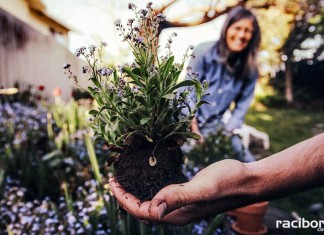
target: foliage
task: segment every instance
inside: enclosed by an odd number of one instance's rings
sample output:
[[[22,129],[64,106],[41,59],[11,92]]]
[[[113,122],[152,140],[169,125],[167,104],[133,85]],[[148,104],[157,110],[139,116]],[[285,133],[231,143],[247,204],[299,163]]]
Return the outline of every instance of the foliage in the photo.
[[[235,158],[236,154],[233,149],[231,145],[231,138],[230,134],[225,131],[223,127],[219,126],[215,133],[211,134],[206,138],[202,144],[196,144],[186,155],[190,161],[193,161],[194,166],[201,166],[203,167],[218,161],[229,158]]]
[[[0,173],[5,177],[9,176],[20,181],[21,186],[29,189],[26,193],[26,197],[40,199],[50,195],[53,200],[57,200],[60,193],[60,185],[64,182],[69,183],[71,189],[76,187],[82,182],[90,178],[90,168],[85,145],[83,141],[83,131],[80,124],[85,116],[84,109],[69,105],[62,104],[60,109],[57,103],[52,110],[63,109],[63,107],[69,108],[60,116],[60,120],[66,121],[58,125],[51,117],[53,115],[41,106],[37,107],[31,107],[17,103],[6,103],[0,106]],[[97,155],[101,156],[100,167],[103,168],[104,164],[104,160],[108,157],[108,153],[101,148],[102,144],[98,143],[96,150]],[[73,119],[67,119],[78,109],[78,116]],[[77,130],[72,128],[73,132],[69,131],[69,126],[75,126]]]
[[[109,234],[111,230],[107,223],[110,219],[97,191],[95,180],[90,180],[78,188],[72,204],[72,210],[68,206],[67,202],[64,197],[60,197],[57,204],[52,201],[48,197],[41,200],[37,199],[29,201],[25,201],[27,189],[17,185],[6,184],[3,193],[2,200],[0,200],[0,221],[1,219],[0,230],[0,234],[6,234],[6,226],[15,234],[64,234]],[[105,194],[106,200],[111,201],[109,194]]]
[[[109,193],[107,185],[107,171],[103,161],[110,152],[102,149],[102,142],[94,146],[89,138],[84,139],[84,126],[80,124],[86,115],[84,107],[78,107],[74,101],[67,103],[59,102],[47,108],[39,106],[35,107],[26,106],[19,103],[6,103],[0,105],[0,186],[0,234],[110,234],[114,235],[118,234],[125,235],[137,233],[146,234],[197,234],[208,229],[208,223],[205,221],[180,228],[175,226],[159,225],[148,226],[141,224],[128,214],[123,221],[116,214],[117,206],[113,196]],[[58,138],[64,132],[68,140],[62,145],[58,145]],[[82,117],[69,119],[71,113],[77,113]],[[63,128],[71,125],[78,129],[72,132],[69,128]],[[53,114],[59,110],[58,114]],[[51,118],[55,116],[60,118]]]
[[[262,38],[260,50],[258,57],[258,59],[260,66],[260,71],[262,76],[267,76],[269,75],[274,76],[276,71],[278,71],[282,62],[281,58],[280,50],[285,41],[289,35],[290,23],[293,19],[294,16],[291,14],[286,14],[282,8],[273,6],[268,9],[259,9],[255,11],[258,18],[261,31]]]
[[[254,108],[250,109],[246,116],[246,123],[268,134],[270,139],[270,149],[264,154],[267,156],[283,150],[284,149],[324,131],[324,111],[304,108],[300,110],[293,108],[285,108],[281,109],[277,108],[269,108],[261,109],[256,106]]]
[[[75,88],[77,89],[73,89],[72,94],[72,96],[74,100],[87,99],[92,99],[92,98],[91,94],[87,91],[85,91],[81,89]]]
[[[80,138],[80,132],[85,131],[87,127],[89,117],[87,108],[83,106],[79,106],[77,102],[73,98],[68,102],[63,102],[60,97],[55,97],[55,103],[49,107],[50,111],[48,114],[48,118],[53,119],[53,121],[60,131],[60,133],[56,135],[54,141],[56,145],[59,149],[66,145],[70,143],[71,136],[72,137]],[[50,138],[53,138],[53,133],[52,126],[48,124],[48,133]]]
[[[286,101],[284,97],[278,94],[268,94],[270,95],[259,96],[261,97],[256,97],[256,101],[270,108],[281,108],[285,106],[286,105]]]
[[[199,136],[189,131],[190,122],[199,106],[205,103],[201,99],[207,84],[202,84],[195,79],[178,82],[179,75],[183,69],[185,60],[190,56],[189,52],[193,47],[188,48],[181,63],[175,63],[170,48],[174,34],[170,38],[168,44],[169,51],[166,56],[158,57],[157,37],[159,24],[165,19],[162,14],[155,15],[150,2],[145,9],[137,10],[135,4],[129,4],[129,8],[134,12],[138,25],[134,27],[135,19],[129,19],[126,28],[116,19],[115,24],[122,37],[131,47],[135,60],[133,64],[120,66],[116,68],[103,67],[101,59],[102,49],[106,44],[102,43],[99,48],[91,45],[88,49],[84,47],[77,50],[77,56],[84,56],[89,66],[83,67],[85,73],[89,72],[93,85],[87,88],[98,104],[98,109],[90,111],[93,120],[92,125],[95,136],[106,141],[109,146],[122,147],[128,138],[135,135],[144,137],[148,141],[157,144],[162,140],[173,138],[177,140],[184,140],[188,137],[199,138]],[[189,106],[188,93],[194,86],[197,97],[197,101],[193,106]],[[77,79],[71,71],[69,65],[65,65],[68,74],[77,84]],[[188,114],[184,115],[183,109],[188,109]]]
[[[281,50],[283,54],[287,56],[285,60],[297,62],[303,59],[312,60],[321,60],[320,57],[323,51],[324,46],[323,39],[324,41],[323,32],[323,18],[324,20],[323,2],[320,0],[305,0],[298,4],[295,2],[295,9],[291,10],[292,14],[294,15],[294,19],[292,22],[292,26],[288,37],[283,46]]]

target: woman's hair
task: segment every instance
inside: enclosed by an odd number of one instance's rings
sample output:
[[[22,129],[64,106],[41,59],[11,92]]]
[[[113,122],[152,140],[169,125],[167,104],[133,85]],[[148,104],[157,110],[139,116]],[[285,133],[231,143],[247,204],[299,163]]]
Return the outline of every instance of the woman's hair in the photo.
[[[254,14],[249,10],[241,6],[239,6],[234,8],[230,11],[222,29],[221,33],[220,38],[216,46],[220,59],[221,63],[223,63],[229,71],[236,74],[240,78],[248,78],[253,71],[257,71],[257,64],[256,60],[257,52],[259,48],[261,40],[261,35],[259,26],[256,18]],[[237,22],[243,19],[251,19],[253,22],[253,28],[252,37],[248,45],[243,51],[233,55],[227,45],[226,40],[226,34],[229,27],[236,22]]]

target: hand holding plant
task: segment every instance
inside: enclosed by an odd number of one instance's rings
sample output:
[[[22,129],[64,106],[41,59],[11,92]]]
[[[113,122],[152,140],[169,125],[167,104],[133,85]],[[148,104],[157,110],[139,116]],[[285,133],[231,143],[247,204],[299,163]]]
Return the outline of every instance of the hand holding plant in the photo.
[[[193,55],[191,51],[193,47],[189,47],[185,54],[181,63],[175,63],[171,50],[172,38],[177,35],[172,34],[167,43],[168,54],[158,57],[158,32],[160,22],[165,21],[162,14],[155,15],[150,2],[145,9],[138,10],[134,4],[129,4],[129,9],[133,11],[136,19],[129,19],[126,28],[122,25],[120,20],[115,21],[116,27],[124,41],[130,45],[134,59],[134,63],[130,65],[125,65],[112,68],[105,67],[101,59],[102,51],[106,44],[102,43],[99,47],[91,46],[87,48],[83,47],[77,50],[77,56],[82,56],[88,61],[88,66],[83,67],[83,71],[90,74],[90,79],[94,85],[87,88],[98,104],[98,109],[89,111],[92,116],[92,127],[96,138],[104,139],[109,147],[115,154],[108,161],[114,164],[116,178],[123,187],[143,200],[150,199],[163,187],[171,183],[179,183],[187,180],[181,171],[182,155],[178,142],[184,141],[188,138],[200,138],[197,134],[190,132],[190,123],[198,108],[205,102],[201,100],[207,85],[201,83],[195,79],[179,81],[180,74],[183,69],[185,60]],[[69,65],[65,65],[66,73],[77,83],[77,79],[71,71]],[[195,89],[197,101],[189,100],[188,94]]]

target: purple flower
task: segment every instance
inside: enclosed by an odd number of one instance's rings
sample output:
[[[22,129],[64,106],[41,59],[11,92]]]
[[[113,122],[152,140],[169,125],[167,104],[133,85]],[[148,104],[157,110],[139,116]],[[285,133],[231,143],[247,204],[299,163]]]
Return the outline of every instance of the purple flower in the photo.
[[[117,92],[117,95],[118,97],[123,98],[124,96],[124,91],[120,90]]]
[[[72,66],[70,64],[63,64],[63,69],[68,69]]]
[[[82,68],[82,72],[85,73],[91,72],[90,71],[90,67],[88,66],[83,66]]]
[[[104,68],[104,74],[102,75],[107,76],[111,76],[113,72],[113,70],[108,68]]]
[[[138,12],[144,17],[147,15],[148,11],[144,9],[142,9]]]
[[[87,49],[83,46],[83,47],[76,49],[75,54],[78,58],[82,53],[84,56],[84,51]]]
[[[143,38],[142,37],[138,37],[136,40],[136,43],[142,43],[143,42]]]
[[[105,42],[101,42],[101,46],[104,47],[108,46],[107,45],[107,43]]]
[[[120,26],[121,24],[121,20],[120,19],[116,19],[114,22],[115,27],[116,26]]]
[[[158,21],[160,22],[165,21],[166,17],[161,13],[160,12],[157,16]]]
[[[151,7],[153,3],[152,2],[148,2],[146,8],[151,9]]]
[[[90,45],[89,48],[90,53],[94,53],[96,49],[96,46],[94,45]]]
[[[135,10],[137,8],[135,4],[131,3],[130,4],[129,2],[128,7],[130,10]]]
[[[107,68],[103,67],[105,68],[101,68],[97,70],[97,73],[101,75],[102,76],[110,76],[113,72],[111,69]]]
[[[131,26],[135,20],[133,19],[128,19],[128,21],[127,25]]]

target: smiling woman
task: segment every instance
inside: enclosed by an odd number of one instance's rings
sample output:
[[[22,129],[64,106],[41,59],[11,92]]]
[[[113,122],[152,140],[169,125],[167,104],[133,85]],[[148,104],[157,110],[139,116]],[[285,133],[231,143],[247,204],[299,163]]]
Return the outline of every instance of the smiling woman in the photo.
[[[230,11],[222,29],[220,39],[216,42],[212,41],[198,45],[194,53],[197,57],[189,62],[189,69],[199,74],[197,80],[202,81],[206,80],[210,82],[207,91],[210,95],[203,97],[203,100],[211,104],[200,107],[191,125],[192,130],[203,137],[200,142],[207,136],[216,132],[218,126],[223,126],[231,134],[237,133],[235,130],[240,128],[244,122],[245,115],[254,96],[254,90],[258,75],[258,71],[256,63],[256,55],[261,41],[260,30],[256,18],[249,9],[241,7],[236,7]],[[246,149],[242,149],[242,143],[240,139],[237,135],[233,135],[232,140],[232,146],[237,154],[239,160],[245,162],[255,161],[254,156]],[[229,110],[234,101],[235,107],[231,110],[231,118],[225,123],[223,116],[226,111]],[[190,97],[195,101],[195,94]]]
[[[227,30],[226,39],[226,43],[230,51],[235,52],[240,52],[246,48],[252,38],[253,28],[253,22],[251,19],[247,18],[246,19],[242,19],[237,22],[236,22],[230,26]]]

